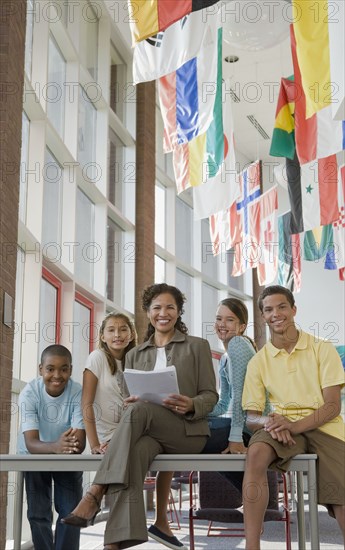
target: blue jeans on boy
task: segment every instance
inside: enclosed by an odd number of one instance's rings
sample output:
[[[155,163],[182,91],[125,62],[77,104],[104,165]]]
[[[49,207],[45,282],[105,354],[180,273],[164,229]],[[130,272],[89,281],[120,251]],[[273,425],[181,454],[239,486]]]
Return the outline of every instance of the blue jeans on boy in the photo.
[[[27,514],[31,530],[33,543],[36,550],[79,550],[80,530],[70,526],[61,523],[60,519],[64,517],[74,509],[82,497],[82,472],[28,472],[24,473],[26,489],[28,510]],[[53,536],[52,525],[53,516],[52,509],[52,488],[54,480],[54,505],[58,515],[55,532],[55,541]]]
[[[222,452],[229,444],[228,438],[231,426],[231,418],[227,417],[210,417],[208,420],[211,434],[207,441],[202,453],[209,454],[217,454]],[[218,472],[223,476],[242,494],[242,487],[244,472]],[[244,445],[247,446],[250,438],[249,432],[243,432],[243,437]]]

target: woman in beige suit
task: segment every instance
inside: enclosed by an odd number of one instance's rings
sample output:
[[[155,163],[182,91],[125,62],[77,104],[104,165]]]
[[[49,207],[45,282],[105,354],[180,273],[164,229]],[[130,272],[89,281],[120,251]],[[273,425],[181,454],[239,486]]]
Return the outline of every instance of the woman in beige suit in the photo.
[[[73,513],[65,518],[64,522],[80,527],[90,524],[97,513],[102,496],[107,492],[116,493],[114,504],[107,522],[105,534],[105,550],[121,550],[144,542],[148,539],[142,488],[145,476],[155,456],[161,453],[199,453],[203,448],[209,434],[207,415],[212,410],[218,399],[210,348],[207,340],[187,335],[187,329],[181,318],[185,298],[177,288],[162,283],[148,287],[143,294],[143,307],[149,318],[148,339],[126,355],[126,368],[149,370],[175,364],[180,392],[165,399],[163,406],[130,398],[96,476],[93,484]]]

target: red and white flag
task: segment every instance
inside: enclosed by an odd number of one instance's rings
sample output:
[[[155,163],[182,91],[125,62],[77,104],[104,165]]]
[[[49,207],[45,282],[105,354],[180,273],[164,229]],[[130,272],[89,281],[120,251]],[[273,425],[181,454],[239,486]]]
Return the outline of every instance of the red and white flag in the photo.
[[[304,231],[323,225],[331,223],[338,218],[338,168],[336,154],[332,156],[308,163],[301,166],[301,195]]]
[[[210,235],[213,247],[213,253],[215,256],[224,251],[229,250],[237,243],[241,241],[241,229],[238,221],[238,217],[236,205],[236,201],[228,209],[209,216]]]
[[[278,260],[278,238],[277,223],[278,201],[278,187],[274,186],[263,194],[260,198],[258,202],[253,205],[253,214],[256,234],[256,238],[258,243],[258,254],[257,271],[259,285],[263,286],[273,282],[277,274]]]

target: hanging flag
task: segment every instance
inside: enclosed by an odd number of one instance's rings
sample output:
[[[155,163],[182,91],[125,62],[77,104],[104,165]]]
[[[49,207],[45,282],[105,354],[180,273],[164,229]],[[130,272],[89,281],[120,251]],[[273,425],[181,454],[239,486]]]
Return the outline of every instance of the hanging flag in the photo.
[[[275,124],[272,136],[271,145],[269,154],[272,156],[285,157],[292,159],[294,158],[295,150],[295,137],[294,133],[295,125],[294,121],[295,99],[295,90],[294,77],[292,76],[286,78],[281,78],[281,83],[276,112]]]
[[[201,49],[198,55],[187,62],[175,71],[159,79],[159,101],[164,124],[164,153],[169,152],[178,145],[188,142],[207,131],[212,121],[217,88],[217,67],[218,49],[217,40]]]
[[[336,257],[338,261],[337,265],[338,269],[343,269],[345,266],[345,165],[342,165],[339,169],[338,188],[338,192],[339,214],[338,218],[333,224],[333,239],[335,247],[335,251]],[[341,278],[341,272],[340,274],[340,280]]]
[[[236,205],[236,201],[228,209],[212,214],[209,218],[210,232],[210,236],[213,247],[213,253],[215,256],[224,251],[229,250],[237,243],[241,241],[241,234],[240,227],[238,223],[238,217]]]
[[[214,101],[213,120],[206,133],[199,135],[191,141],[173,148],[173,164],[177,189],[179,193],[190,187],[196,186],[207,183],[208,180],[215,177],[220,172],[222,164],[224,160],[224,132],[223,128],[222,77],[222,28],[218,29],[217,52],[218,56],[217,61],[217,69],[216,92]],[[230,110],[229,115],[231,119],[230,123],[232,132],[232,118]]]
[[[331,106],[333,85],[331,81],[330,68],[330,59],[328,21],[328,0],[294,0],[292,3],[293,23],[296,45],[296,53],[302,77],[301,82],[306,99],[306,118],[310,118],[315,113],[327,106]],[[334,23],[334,19],[330,18],[330,24]]]
[[[256,228],[257,221],[254,217],[253,212],[253,206],[258,200],[261,194],[262,176],[261,161],[256,161],[243,170],[240,175],[240,194],[236,200],[237,217],[237,223],[241,232],[241,242],[235,244],[234,248],[235,252],[232,272],[232,276],[241,276],[248,268],[256,267],[258,259],[258,241],[257,237],[258,231]]]
[[[316,262],[325,257],[333,248],[333,231],[332,224],[330,224],[325,226],[321,226],[305,232],[304,236],[303,245],[303,258],[308,261]]]
[[[276,185],[261,195],[258,201],[253,204],[252,210],[258,245],[258,252],[257,273],[259,285],[262,286],[272,283],[276,277],[278,264],[278,238],[277,223],[278,201],[278,191]]]
[[[212,250],[213,256],[218,256],[221,251],[220,223],[218,219],[219,216],[223,214],[223,212],[219,212],[209,217],[209,227],[210,235],[212,246]]]
[[[338,191],[338,197],[339,205],[338,216],[331,227],[333,234],[333,246],[332,250],[328,252],[325,263],[325,269],[335,269],[340,270],[345,267],[345,167],[344,165],[339,168]],[[341,271],[339,274],[341,281]]]
[[[203,176],[200,185],[193,187],[193,201],[194,219],[199,219],[206,218],[217,212],[223,211],[231,206],[239,195],[240,190],[238,176],[236,170],[236,164],[233,133],[233,123],[231,105],[230,99],[223,104],[224,143],[223,148],[224,152],[223,161],[218,155],[219,145],[215,146],[214,153],[210,154],[212,143],[207,142],[206,149],[209,151],[207,160],[202,163],[203,171]],[[218,143],[221,136],[218,134],[214,136],[214,143]],[[208,138],[212,130],[212,124],[207,133]]]
[[[301,259],[300,234],[291,234],[290,230],[291,222],[291,212],[288,212],[278,217],[278,284],[290,289],[292,292],[298,292],[301,287]]]
[[[328,28],[329,36],[330,62],[331,82],[336,85],[332,91],[333,93],[332,99],[336,99],[332,103],[332,109],[333,119],[344,119],[345,91],[345,37],[344,33],[345,23],[345,4],[343,0],[333,0],[328,3],[328,10],[329,24]],[[336,21],[331,23],[334,17],[336,11]]]
[[[286,159],[286,167],[289,197],[291,209],[291,233],[298,233],[312,229],[321,225],[327,225],[338,219],[338,171],[336,154],[331,156],[300,166],[296,156],[294,160]]]
[[[217,3],[219,0],[128,0],[128,4],[129,20],[133,44],[139,42],[164,30],[174,23],[190,13],[195,11],[202,10]]]
[[[301,165],[305,164],[317,159],[326,157],[339,152],[345,148],[345,121],[337,120],[333,120],[332,113],[332,105],[324,108],[309,118],[306,118],[306,98],[302,84],[302,77],[296,52],[296,44],[293,26],[291,24],[291,46],[294,70],[295,86],[295,135],[296,149],[299,161]]]
[[[176,70],[189,60],[197,56],[200,50],[213,44],[217,44],[217,39],[218,29],[221,25],[220,10],[209,13],[209,10],[203,10],[194,12],[173,24],[167,29],[154,36],[136,44],[133,56],[133,80],[135,84],[147,81],[155,80]]]

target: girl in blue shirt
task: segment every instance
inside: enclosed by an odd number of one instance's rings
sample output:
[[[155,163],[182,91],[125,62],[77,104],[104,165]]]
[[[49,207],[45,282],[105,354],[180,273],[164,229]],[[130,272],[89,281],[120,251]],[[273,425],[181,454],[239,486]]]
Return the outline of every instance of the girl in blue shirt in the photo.
[[[216,314],[215,325],[216,334],[223,344],[225,351],[221,358],[219,371],[220,387],[220,398],[209,417],[209,423],[211,434],[203,451],[205,453],[228,453],[237,454],[246,453],[246,445],[251,437],[245,426],[245,416],[242,406],[242,392],[248,363],[257,351],[255,343],[248,337],[244,335],[248,322],[248,311],[245,305],[241,300],[234,298],[226,298],[219,303]],[[226,477],[241,491],[243,472],[225,472]]]

